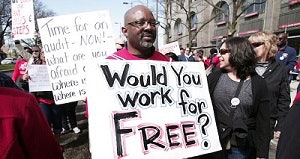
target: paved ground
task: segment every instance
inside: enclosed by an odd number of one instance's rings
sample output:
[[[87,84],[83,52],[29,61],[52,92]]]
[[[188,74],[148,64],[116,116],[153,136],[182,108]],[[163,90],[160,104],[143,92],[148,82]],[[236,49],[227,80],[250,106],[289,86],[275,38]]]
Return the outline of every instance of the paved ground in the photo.
[[[77,134],[71,132],[67,134],[62,135],[61,138],[61,145],[63,146],[65,151],[64,154],[65,159],[89,159],[91,158],[89,150],[88,128],[88,121],[86,117],[84,115],[85,107],[83,103],[81,102],[80,101],[76,109],[77,115],[78,126],[81,130],[81,133]]]
[[[296,94],[298,83],[299,85],[299,81],[293,80],[290,85],[291,91],[291,99],[294,99]]]

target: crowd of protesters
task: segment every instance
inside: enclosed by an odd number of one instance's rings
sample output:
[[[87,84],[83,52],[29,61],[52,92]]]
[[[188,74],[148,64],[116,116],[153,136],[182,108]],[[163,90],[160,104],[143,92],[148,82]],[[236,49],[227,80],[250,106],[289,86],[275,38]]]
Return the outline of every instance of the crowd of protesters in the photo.
[[[277,158],[299,158],[300,155],[296,148],[300,145],[295,139],[300,137],[299,133],[291,128],[300,126],[297,122],[299,117],[300,93],[298,93],[295,100],[290,97],[290,83],[289,72],[296,64],[295,51],[286,44],[287,34],[276,35],[269,32],[259,32],[252,35],[248,39],[243,37],[227,37],[219,47],[211,48],[208,57],[204,57],[204,49],[181,48],[181,56],[171,52],[164,55],[156,50],[153,45],[156,38],[158,22],[154,17],[150,9],[142,5],[138,5],[128,10],[124,17],[125,26],[121,28],[126,41],[115,40],[118,51],[110,55],[106,59],[131,60],[154,60],[165,61],[202,62],[205,69],[209,71],[207,78],[218,130],[220,141],[222,145],[222,151],[195,157],[192,158],[242,159],[268,158],[270,139],[279,139]],[[0,97],[2,101],[0,108],[5,113],[0,113],[0,120],[4,119],[7,124],[3,127],[0,123],[0,132],[5,129],[8,136],[13,137],[5,140],[0,136],[1,141],[7,141],[6,145],[0,144],[0,158],[62,158],[62,149],[59,145],[60,135],[70,132],[80,133],[76,119],[76,108],[78,101],[61,105],[56,105],[51,91],[29,93],[28,80],[32,80],[27,71],[28,65],[45,65],[46,61],[43,51],[38,45],[27,48],[26,53],[31,54],[31,58],[21,58],[17,62],[11,79],[0,73]],[[2,150],[10,144],[16,145],[7,151]],[[18,117],[11,119],[6,118],[7,114]],[[286,149],[286,144],[292,144]],[[290,107],[291,99],[294,104]],[[11,144],[9,140],[16,142]],[[47,148],[42,148],[45,144]]]

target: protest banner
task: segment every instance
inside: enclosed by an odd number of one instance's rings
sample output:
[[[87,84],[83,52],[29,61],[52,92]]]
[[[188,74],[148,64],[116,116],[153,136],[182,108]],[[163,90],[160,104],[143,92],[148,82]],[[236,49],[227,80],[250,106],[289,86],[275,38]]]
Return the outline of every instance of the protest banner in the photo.
[[[179,55],[181,54],[180,51],[179,45],[177,40],[176,42],[169,43],[160,47],[159,49],[159,53],[160,52],[164,54],[171,52],[176,53],[174,54]]]
[[[87,72],[87,95],[89,106],[89,127],[90,149],[92,158],[102,158],[135,159],[139,158],[148,159],[158,158],[169,159],[180,159],[199,155],[221,150],[211,101],[205,72],[203,63],[170,62],[146,61],[101,60],[98,65],[93,66],[89,65]]]
[[[23,39],[34,38],[35,28],[35,21],[33,5],[33,0],[11,0],[12,29],[12,33],[11,33],[14,40]]]
[[[28,65],[27,70],[28,68],[28,75],[30,76],[30,80],[28,80],[29,86],[29,92],[35,92],[48,91],[52,91],[49,79],[49,76],[47,70],[47,66],[45,65]]]
[[[46,63],[48,67],[48,71],[55,102],[57,104],[61,104],[79,100],[83,100],[86,96],[86,92],[85,88],[86,82],[86,77],[85,66],[90,63],[99,59],[105,58],[109,54],[115,52],[116,50],[112,33],[112,28],[110,18],[108,11],[96,11],[92,12],[82,13],[46,18],[38,19],[38,23],[42,41],[43,49],[45,53]]]

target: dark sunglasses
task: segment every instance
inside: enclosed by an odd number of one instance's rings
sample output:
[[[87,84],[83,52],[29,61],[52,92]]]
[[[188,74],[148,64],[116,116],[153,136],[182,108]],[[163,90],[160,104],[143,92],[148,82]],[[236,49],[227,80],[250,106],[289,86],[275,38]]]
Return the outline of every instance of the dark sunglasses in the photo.
[[[230,53],[230,50],[228,49],[220,49],[219,52],[222,56],[223,55],[227,53]]]
[[[41,50],[32,50],[32,52],[39,52]]]
[[[250,44],[255,48],[256,48],[264,44],[264,42],[257,42]]]

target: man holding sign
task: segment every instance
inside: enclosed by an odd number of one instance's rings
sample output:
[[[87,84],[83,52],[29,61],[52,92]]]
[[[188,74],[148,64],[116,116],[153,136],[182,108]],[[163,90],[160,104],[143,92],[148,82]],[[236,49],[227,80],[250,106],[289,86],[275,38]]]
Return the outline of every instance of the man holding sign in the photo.
[[[126,47],[109,56],[107,59],[116,59],[114,60],[103,60],[87,65],[87,97],[89,101],[89,127],[90,149],[93,158],[121,158],[125,159],[142,158],[167,158],[172,159],[189,157],[213,152],[221,149],[218,139],[217,129],[215,124],[214,115],[210,99],[204,66],[197,63],[171,62],[163,62],[173,60],[168,57],[155,50],[153,46],[156,36],[156,27],[159,23],[154,18],[152,13],[147,7],[139,5],[132,8],[125,13],[124,26],[122,31],[128,41]],[[105,151],[101,151],[100,147],[106,147]]]
[[[130,60],[148,60],[169,61],[173,61],[171,58],[156,51],[153,45],[156,38],[156,27],[160,22],[156,21],[151,11],[146,6],[139,5],[132,8],[125,13],[124,18],[124,22],[125,26],[121,28],[124,35],[127,39],[126,45],[122,49],[107,57],[107,59]],[[88,117],[88,107],[86,107],[86,117]]]

